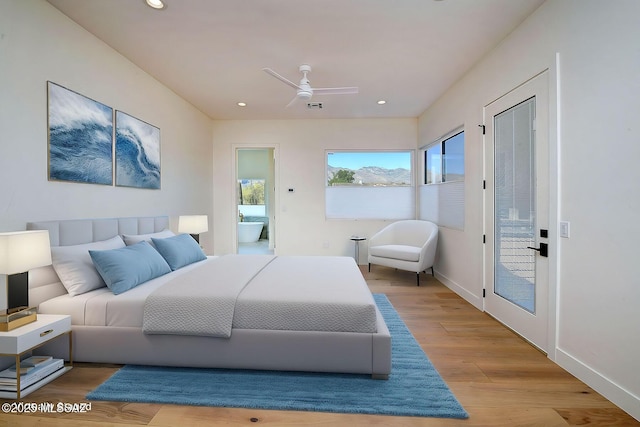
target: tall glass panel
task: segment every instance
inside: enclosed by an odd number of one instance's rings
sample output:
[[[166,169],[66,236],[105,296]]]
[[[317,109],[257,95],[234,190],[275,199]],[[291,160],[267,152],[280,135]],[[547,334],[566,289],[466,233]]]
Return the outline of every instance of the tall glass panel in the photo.
[[[425,184],[433,184],[442,182],[442,171],[441,150],[441,146],[439,143],[429,148],[425,151]]]
[[[464,180],[464,132],[460,132],[442,142],[443,164],[442,181],[447,182],[460,181]]]
[[[535,314],[535,252],[527,247],[535,247],[536,220],[534,163],[535,155],[535,97],[497,115],[494,120],[495,136],[495,276],[494,293]]]

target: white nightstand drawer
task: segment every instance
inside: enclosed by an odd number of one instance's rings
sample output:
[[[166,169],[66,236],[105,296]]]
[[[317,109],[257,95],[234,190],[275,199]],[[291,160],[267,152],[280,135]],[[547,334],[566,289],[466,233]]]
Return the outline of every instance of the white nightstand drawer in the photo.
[[[37,321],[31,323],[20,327],[8,332],[0,332],[0,354],[20,354],[44,343],[52,339],[70,331],[71,327],[71,318],[67,315],[52,315],[38,314]]]

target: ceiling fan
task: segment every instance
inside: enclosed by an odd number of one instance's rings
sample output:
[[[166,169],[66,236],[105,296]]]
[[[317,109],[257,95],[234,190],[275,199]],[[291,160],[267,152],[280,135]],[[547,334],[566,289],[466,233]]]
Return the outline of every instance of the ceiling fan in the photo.
[[[286,107],[289,107],[296,103],[298,100],[307,101],[314,95],[354,94],[358,94],[358,87],[347,87],[325,88],[312,88],[306,74],[312,71],[309,65],[304,64],[299,66],[299,71],[303,73],[303,76],[298,85],[294,83],[269,68],[263,68],[264,71],[274,77],[288,85],[296,89],[296,95],[293,99]]]

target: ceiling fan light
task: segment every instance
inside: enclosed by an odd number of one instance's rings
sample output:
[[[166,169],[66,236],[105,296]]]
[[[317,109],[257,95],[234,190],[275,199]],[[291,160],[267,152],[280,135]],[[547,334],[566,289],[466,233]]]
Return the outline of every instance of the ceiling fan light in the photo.
[[[311,67],[308,65],[301,65],[299,69],[304,74],[299,84],[294,83],[269,68],[263,68],[262,70],[284,83],[296,89],[296,97],[285,107],[288,108],[293,105],[298,101],[302,100],[304,102],[309,101],[315,93],[318,95],[358,94],[358,87],[345,87],[323,88],[312,88],[306,74],[311,71]]]
[[[298,97],[304,100],[308,100],[312,98],[313,92],[311,91],[303,90],[299,90],[297,93]]]

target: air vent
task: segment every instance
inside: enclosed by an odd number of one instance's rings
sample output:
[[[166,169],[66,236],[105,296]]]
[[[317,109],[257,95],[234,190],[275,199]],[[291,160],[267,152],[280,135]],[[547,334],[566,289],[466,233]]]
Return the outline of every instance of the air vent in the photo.
[[[310,109],[321,109],[323,108],[323,104],[321,103],[307,103],[307,108]]]

